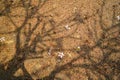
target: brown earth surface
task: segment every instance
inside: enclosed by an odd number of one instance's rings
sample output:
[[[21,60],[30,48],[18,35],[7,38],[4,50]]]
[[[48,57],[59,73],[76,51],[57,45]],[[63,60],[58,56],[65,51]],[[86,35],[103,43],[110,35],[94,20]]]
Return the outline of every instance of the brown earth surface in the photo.
[[[119,80],[120,78],[120,18],[120,0],[0,0],[0,80]],[[63,53],[64,55],[62,58],[58,57],[59,53]],[[2,40],[3,36],[5,40]]]

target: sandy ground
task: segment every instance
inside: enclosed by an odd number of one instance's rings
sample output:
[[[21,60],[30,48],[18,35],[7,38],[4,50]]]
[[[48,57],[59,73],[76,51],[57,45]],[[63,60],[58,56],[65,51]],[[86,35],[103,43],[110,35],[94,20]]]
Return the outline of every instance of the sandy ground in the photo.
[[[35,45],[40,46],[35,49],[39,53],[29,53],[23,63],[27,71],[32,77],[34,80],[43,78],[47,76],[52,75],[51,72],[58,69],[58,73],[56,70],[56,72],[54,80],[99,80],[101,76],[101,80],[108,80],[101,74],[105,73],[109,75],[112,71],[112,67],[106,63],[96,67],[90,67],[88,68],[80,65],[87,64],[92,65],[95,63],[99,63],[103,58],[105,54],[101,48],[102,47],[98,46],[94,47],[99,41],[103,36],[108,36],[107,38],[109,38],[114,37],[112,36],[118,37],[119,33],[119,25],[115,28],[111,29],[106,33],[108,34],[103,35],[105,31],[102,29],[106,29],[106,31],[114,25],[119,24],[119,20],[118,20],[117,16],[120,16],[120,1],[118,0],[48,0],[38,11],[33,17],[29,19],[25,26],[26,27],[21,30],[20,43],[20,48],[24,47],[26,37],[24,36],[24,32],[28,32],[28,30],[29,26],[33,27],[37,22],[38,18],[35,18],[39,15],[41,21],[38,26],[36,30],[32,33],[32,37],[29,39],[31,39],[28,45],[32,44],[34,40],[35,36],[34,35],[40,34],[42,35],[37,37],[40,37],[46,35],[45,37],[42,37],[42,41]],[[16,55],[16,42],[17,34],[13,32],[22,25],[21,24],[24,22],[25,16],[25,9],[22,7],[17,6],[17,5],[19,1],[15,0],[12,4],[11,11],[7,14],[3,16],[0,16],[0,38],[5,37],[5,41],[1,41],[0,44],[0,64],[4,64],[7,69],[7,65],[12,58]],[[111,54],[108,59],[110,59],[114,61],[120,61],[120,52],[112,52],[116,54]],[[14,74],[14,76],[20,76],[24,75],[24,71],[20,67]],[[39,4],[39,0],[32,0],[30,9],[35,6]],[[113,47],[116,42],[112,41],[111,42],[106,40],[108,42],[103,42],[102,45],[109,45]],[[117,74],[117,71],[120,72],[118,68],[115,74],[113,77],[114,80],[119,80],[120,74]],[[64,55],[61,60],[58,55],[61,51]],[[31,56],[41,56],[41,58],[31,58]],[[83,56],[84,53],[89,53],[89,55]],[[0,10],[5,9],[1,5]],[[119,45],[117,45],[116,49],[120,49]],[[109,36],[108,35],[112,32],[114,34]],[[78,65],[79,63],[78,67],[73,67],[74,65]],[[44,50],[43,52],[39,52],[39,51],[40,50]],[[31,12],[35,10],[33,8]],[[44,29],[41,27],[45,26]],[[50,28],[52,30],[49,32]]]

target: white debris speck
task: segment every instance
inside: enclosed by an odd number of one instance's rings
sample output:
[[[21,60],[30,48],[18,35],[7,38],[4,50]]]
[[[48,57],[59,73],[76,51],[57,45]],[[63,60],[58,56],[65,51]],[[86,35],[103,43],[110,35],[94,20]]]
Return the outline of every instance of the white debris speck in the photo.
[[[66,30],[70,30],[71,29],[68,24],[67,26],[66,24],[65,28]]]
[[[79,49],[80,49],[80,46],[76,47]]]
[[[76,51],[78,54],[81,50],[81,47],[79,45],[76,49]]]
[[[120,16],[117,16],[117,19],[120,20]]]
[[[74,7],[73,11],[74,13],[78,10],[77,7]]]
[[[64,53],[62,52],[58,52],[58,57],[62,59],[64,57]]]
[[[1,42],[5,41],[5,37],[1,37],[0,39],[0,43]]]
[[[51,50],[51,47],[48,51],[48,55],[51,55],[52,48]]]

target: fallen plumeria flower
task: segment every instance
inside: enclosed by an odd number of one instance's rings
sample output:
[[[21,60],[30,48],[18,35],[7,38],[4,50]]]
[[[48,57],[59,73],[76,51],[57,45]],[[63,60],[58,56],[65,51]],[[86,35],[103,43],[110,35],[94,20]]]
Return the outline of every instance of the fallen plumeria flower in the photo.
[[[66,30],[70,30],[71,29],[67,24],[65,27]]]
[[[61,60],[64,56],[64,53],[62,52],[58,52],[58,56]]]
[[[0,40],[1,42],[5,41],[5,37],[1,37]]]
[[[120,20],[120,16],[117,16],[117,19]]]

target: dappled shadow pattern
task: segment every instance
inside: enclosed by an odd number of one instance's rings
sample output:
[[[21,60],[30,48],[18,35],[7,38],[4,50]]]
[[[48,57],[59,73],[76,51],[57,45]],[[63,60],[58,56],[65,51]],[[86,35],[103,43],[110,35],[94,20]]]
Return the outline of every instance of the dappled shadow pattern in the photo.
[[[9,4],[10,0],[6,0],[6,2],[2,1],[5,5],[5,9],[4,10],[0,12],[0,16],[7,16],[11,21],[15,27],[15,30],[11,32],[5,33],[0,33],[3,34],[16,33],[16,44],[15,49],[16,47],[16,53],[13,58],[13,59],[8,62],[7,67],[5,70],[5,65],[0,64],[0,76],[2,80],[33,80],[32,77],[26,69],[24,63],[25,60],[37,58],[43,58],[42,54],[47,51],[48,51],[50,47],[50,43],[54,42],[56,43],[52,45],[53,49],[53,52],[61,51],[71,51],[80,55],[71,60],[67,63],[60,66],[55,67],[55,68],[49,75],[42,78],[36,80],[53,80],[56,78],[56,80],[62,80],[56,77],[56,74],[68,69],[72,69],[78,67],[83,68],[87,70],[86,73],[88,74],[84,75],[90,80],[95,79],[90,75],[92,74],[100,80],[106,79],[109,80],[113,80],[115,76],[119,77],[120,69],[120,60],[113,60],[109,57],[115,54],[119,54],[120,52],[120,45],[119,47],[120,41],[120,24],[119,20],[116,24],[116,20],[112,19],[114,23],[110,26],[106,28],[106,27],[103,23],[102,19],[103,13],[102,11],[104,7],[105,3],[104,0],[102,6],[101,4],[101,9],[92,16],[88,16],[83,18],[82,19],[79,13],[76,13],[64,20],[59,23],[56,23],[52,17],[48,15],[48,16],[39,13],[39,9],[44,6],[44,5],[47,1],[38,0],[38,4],[33,6],[32,4],[31,6],[31,0],[20,0],[19,4],[17,4],[18,6],[24,8],[25,12],[25,16],[22,16],[24,19],[23,23],[18,26],[14,21],[10,15],[10,8],[14,8],[14,6],[11,1]],[[101,37],[97,38],[96,34],[91,34],[95,36],[95,38],[93,38],[94,42],[94,45],[90,46],[85,44],[81,45],[81,49],[76,51],[75,49],[64,49],[62,43],[63,38],[67,38],[80,39],[70,36],[75,33],[78,28],[78,27],[74,25],[85,24],[85,21],[90,18],[94,16],[95,15],[99,15],[100,20],[99,21],[102,31]],[[95,61],[93,56],[92,58],[91,53],[95,48],[99,48],[101,50],[101,54],[103,54],[99,61]],[[69,32],[63,27],[61,26],[65,25],[66,21],[70,21],[68,22],[71,23],[70,27],[74,29]],[[75,62],[81,58],[83,58],[88,61],[90,62],[88,63],[77,64],[73,63]],[[19,77],[14,76],[15,73],[20,67],[23,71],[23,76],[19,76]],[[116,16],[116,15],[113,9],[113,15],[111,16]],[[30,19],[34,19],[34,22],[30,21]],[[97,31],[96,29],[94,33]]]

